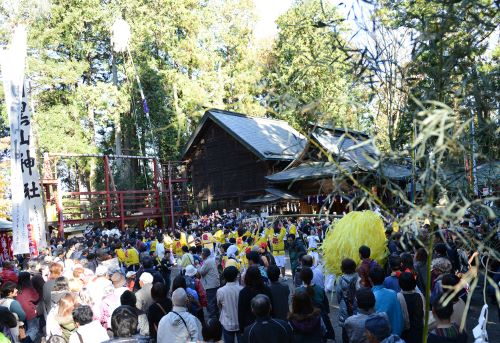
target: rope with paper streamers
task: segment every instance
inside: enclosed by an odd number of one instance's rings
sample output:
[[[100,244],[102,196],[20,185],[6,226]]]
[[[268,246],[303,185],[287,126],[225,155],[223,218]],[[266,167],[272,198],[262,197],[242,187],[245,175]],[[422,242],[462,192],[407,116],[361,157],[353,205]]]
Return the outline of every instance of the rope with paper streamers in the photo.
[[[327,270],[337,275],[341,274],[341,261],[346,258],[352,258],[357,264],[360,262],[359,251],[359,247],[363,245],[370,247],[371,251],[371,258],[375,259],[382,266],[387,255],[386,250],[386,239],[383,221],[379,215],[372,211],[355,211],[349,213],[341,219],[332,224],[326,235],[325,239],[322,245],[323,256]]]
[[[157,152],[154,136],[152,132],[152,125],[150,116],[150,112],[139,75],[138,71],[135,64],[130,50],[129,44],[131,37],[131,33],[130,26],[124,19],[120,18],[113,23],[111,28],[112,36],[111,40],[114,52],[120,53],[127,54],[134,71],[134,75],[139,89],[143,110],[149,126],[148,128],[152,146],[156,154]]]

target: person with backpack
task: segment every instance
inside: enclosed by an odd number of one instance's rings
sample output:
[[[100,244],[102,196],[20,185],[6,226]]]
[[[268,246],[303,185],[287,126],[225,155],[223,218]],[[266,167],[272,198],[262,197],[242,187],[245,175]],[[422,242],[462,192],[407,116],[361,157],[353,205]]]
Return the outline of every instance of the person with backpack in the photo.
[[[203,307],[207,307],[208,303],[207,299],[207,295],[202,285],[200,280],[196,277],[197,273],[197,269],[192,265],[188,265],[185,270],[185,274],[184,277],[186,281],[186,287],[191,289],[195,291],[198,296],[200,307],[195,315],[201,322],[205,322],[204,321]]]
[[[275,257],[271,254],[267,248],[267,243],[260,243],[259,246],[259,252],[261,256],[261,258],[264,262],[264,267],[266,268],[270,266],[277,266]]]
[[[344,343],[348,343],[349,341],[344,325],[347,318],[357,313],[356,291],[359,278],[358,274],[356,272],[356,264],[354,260],[346,258],[342,261],[341,266],[342,275],[338,279],[336,287],[337,299],[339,306],[339,324],[342,329],[342,338]]]
[[[87,305],[79,305],[72,311],[72,315],[76,328],[73,332],[69,338],[68,343],[100,343],[109,340],[109,337],[106,330],[99,321],[93,319],[93,313],[91,307]]]
[[[295,280],[300,259],[306,252],[302,239],[298,238],[293,234],[289,234],[287,238],[287,243],[286,250],[288,250],[290,261],[292,273],[292,278]],[[304,253],[301,255],[299,254]]]
[[[182,288],[186,291],[187,295],[187,302],[186,307],[188,311],[192,314],[196,316],[201,308],[202,308],[199,301],[199,297],[197,293],[193,288],[187,287],[186,278],[182,275],[178,274],[173,280],[172,285],[172,294],[177,288]]]
[[[460,331],[460,327],[450,319],[453,313],[453,303],[449,302],[445,305],[440,299],[436,299],[432,304],[432,311],[433,315],[436,320],[436,328],[428,333],[427,342],[432,343],[467,343],[467,335],[465,331]]]
[[[249,268],[253,266],[257,267],[258,268],[261,275],[265,284],[267,285],[269,283],[269,279],[267,275],[267,271],[263,265],[260,255],[257,251],[250,251],[250,252],[246,254],[247,259]],[[243,278],[244,280],[244,275]]]
[[[26,315],[26,325],[27,329],[26,334],[34,341],[36,338],[40,329],[39,324],[37,309],[38,303],[40,300],[40,295],[33,286],[31,280],[31,276],[29,272],[20,272],[19,275],[17,289],[18,287],[18,293],[16,299],[19,303],[24,311]]]
[[[459,275],[463,275],[463,274],[467,273],[470,267],[469,260],[469,255],[466,249],[466,245],[462,242],[457,242],[457,251],[458,265],[458,269],[457,271]]]

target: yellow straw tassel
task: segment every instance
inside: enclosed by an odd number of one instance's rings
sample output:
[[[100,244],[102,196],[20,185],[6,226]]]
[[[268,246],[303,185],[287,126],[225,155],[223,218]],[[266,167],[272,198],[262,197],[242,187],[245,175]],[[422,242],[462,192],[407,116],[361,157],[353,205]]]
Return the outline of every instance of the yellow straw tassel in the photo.
[[[187,238],[185,233],[183,232],[181,232],[180,237],[180,241],[183,247],[184,245],[187,246],[188,246],[187,242]]]
[[[214,233],[213,237],[215,238],[217,242],[224,243],[225,241],[225,239],[224,234],[222,230],[219,230],[215,233]]]
[[[341,261],[345,258],[352,258],[358,265],[360,261],[359,252],[359,247],[363,245],[370,247],[371,251],[371,258],[375,259],[381,266],[386,256],[386,240],[384,226],[383,222],[379,215],[371,211],[355,211],[348,214],[331,226],[322,245],[323,255],[327,270],[338,275],[341,274]]]

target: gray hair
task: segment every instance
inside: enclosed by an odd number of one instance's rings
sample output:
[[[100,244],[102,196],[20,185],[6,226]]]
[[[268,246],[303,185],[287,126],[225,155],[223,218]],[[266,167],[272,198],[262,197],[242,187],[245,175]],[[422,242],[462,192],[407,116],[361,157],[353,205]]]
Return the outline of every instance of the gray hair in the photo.
[[[186,291],[182,288],[177,288],[172,294],[172,301],[174,306],[176,306],[185,307],[187,302],[187,295]]]
[[[271,310],[271,302],[269,297],[263,294],[257,294],[251,301],[251,307],[252,311],[257,318],[262,317],[268,316]]]

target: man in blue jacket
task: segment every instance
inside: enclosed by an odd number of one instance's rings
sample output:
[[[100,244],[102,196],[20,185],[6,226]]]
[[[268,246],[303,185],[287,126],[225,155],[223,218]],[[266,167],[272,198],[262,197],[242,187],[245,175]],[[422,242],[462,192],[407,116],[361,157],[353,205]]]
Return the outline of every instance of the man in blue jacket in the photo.
[[[375,308],[378,313],[384,312],[388,316],[391,327],[391,333],[400,336],[404,328],[404,320],[400,304],[397,298],[397,294],[395,291],[388,289],[383,286],[385,275],[384,271],[379,267],[373,267],[368,275],[373,286],[372,291],[376,300]]]

